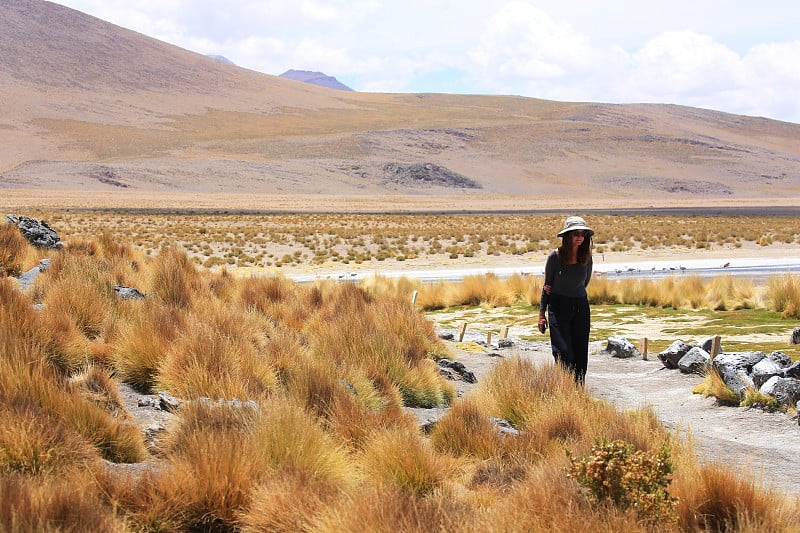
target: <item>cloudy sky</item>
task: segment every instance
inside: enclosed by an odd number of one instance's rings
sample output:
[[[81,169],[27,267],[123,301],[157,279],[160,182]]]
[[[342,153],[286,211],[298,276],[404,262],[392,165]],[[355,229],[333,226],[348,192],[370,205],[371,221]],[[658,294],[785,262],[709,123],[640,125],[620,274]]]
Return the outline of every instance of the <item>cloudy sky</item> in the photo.
[[[56,0],[61,4],[199,53],[225,56],[238,65],[277,76],[289,69],[322,71],[358,91],[393,92],[430,92],[519,95],[565,101],[674,103],[800,123],[800,2],[790,0],[308,0]]]

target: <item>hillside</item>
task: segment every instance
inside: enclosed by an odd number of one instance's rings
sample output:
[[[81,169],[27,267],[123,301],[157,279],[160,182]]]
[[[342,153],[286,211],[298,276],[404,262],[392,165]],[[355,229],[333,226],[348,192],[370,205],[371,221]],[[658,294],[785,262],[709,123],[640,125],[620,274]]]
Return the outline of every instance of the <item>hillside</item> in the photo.
[[[530,205],[614,207],[624,205],[797,205],[800,201],[800,125],[671,105],[620,105],[560,102],[518,97],[429,94],[380,94],[337,91],[255,72],[175,47],[56,4],[35,0],[5,0],[0,6],[0,188],[27,191],[77,191],[76,204],[105,194],[120,195],[241,195],[251,201],[264,195],[285,195],[369,197],[453,198],[461,207],[490,200],[501,206],[506,198],[529,199]]]

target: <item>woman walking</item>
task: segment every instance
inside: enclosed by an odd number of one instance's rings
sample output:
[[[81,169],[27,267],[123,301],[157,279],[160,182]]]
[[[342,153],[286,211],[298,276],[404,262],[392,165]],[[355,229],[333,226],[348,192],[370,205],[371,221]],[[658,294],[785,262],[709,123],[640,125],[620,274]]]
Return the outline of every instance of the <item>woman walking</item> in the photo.
[[[541,297],[538,324],[540,332],[545,333],[549,320],[551,345],[555,361],[571,371],[577,383],[583,385],[588,363],[588,343],[590,327],[590,312],[586,289],[591,277],[593,267],[591,252],[593,230],[587,226],[583,218],[576,216],[569,216],[564,223],[564,227],[558,234],[562,239],[561,246],[549,254],[545,266],[545,278]]]

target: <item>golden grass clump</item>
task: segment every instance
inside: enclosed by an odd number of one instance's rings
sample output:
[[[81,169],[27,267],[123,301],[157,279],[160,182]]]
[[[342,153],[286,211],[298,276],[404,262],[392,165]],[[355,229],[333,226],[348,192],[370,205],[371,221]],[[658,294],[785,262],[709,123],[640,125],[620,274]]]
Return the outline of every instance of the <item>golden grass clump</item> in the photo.
[[[766,299],[770,308],[788,318],[800,318],[800,281],[791,272],[783,276],[774,276],[770,278],[766,295]]]
[[[422,438],[416,433],[410,433],[404,430],[388,430],[374,436],[366,445],[361,462],[366,475],[380,485],[387,485],[414,496],[421,497],[446,489],[450,477],[457,463],[446,456],[436,453],[428,441]]]
[[[28,242],[15,225],[8,223],[0,224],[0,277],[7,276],[19,276],[22,272],[25,257],[28,246]]]
[[[127,524],[106,503],[90,471],[71,473],[64,477],[33,478],[18,474],[0,473],[0,531],[11,533],[18,533],[38,531],[81,532],[87,531],[122,532],[129,531]]]
[[[151,284],[151,292],[157,297],[169,305],[180,308],[188,308],[193,300],[200,297],[199,293],[203,288],[200,274],[185,252],[174,246],[168,246],[161,250],[152,265]]]
[[[720,404],[738,406],[742,400],[737,393],[726,384],[718,370],[712,367],[706,374],[704,381],[693,388],[692,392],[696,394],[701,394],[707,397],[711,396],[715,397]]]
[[[162,361],[178,337],[180,332],[186,328],[187,316],[184,310],[169,306],[160,301],[148,298],[132,310],[127,321],[121,326],[112,356],[113,364],[121,380],[126,382],[143,392],[150,392],[157,382],[159,369]]]
[[[385,375],[400,389],[405,406],[432,407],[448,403],[454,397],[454,387],[440,376],[435,364],[428,356],[444,355],[444,344],[436,336],[432,325],[405,300],[391,299],[374,299],[359,287],[347,283],[337,287],[326,299],[317,313],[307,322],[303,329],[313,356],[334,361],[344,369],[361,367],[366,375],[373,376]]]
[[[201,397],[219,398],[258,399],[267,397],[277,384],[277,378],[268,360],[261,355],[266,341],[264,319],[258,314],[230,307],[219,301],[207,301],[188,317],[186,328],[178,334],[164,355],[158,370],[156,381],[158,386],[182,398],[191,399]]]
[[[491,421],[487,412],[478,401],[469,397],[457,400],[443,418],[436,423],[430,433],[430,439],[437,450],[459,457],[466,456],[481,459],[488,459],[502,454],[503,448],[503,441],[497,428]]]

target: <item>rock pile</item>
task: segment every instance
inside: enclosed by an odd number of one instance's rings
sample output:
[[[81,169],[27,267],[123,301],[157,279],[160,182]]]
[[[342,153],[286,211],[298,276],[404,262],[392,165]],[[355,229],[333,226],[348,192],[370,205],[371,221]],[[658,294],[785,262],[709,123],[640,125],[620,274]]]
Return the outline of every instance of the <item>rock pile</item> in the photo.
[[[44,220],[40,221],[33,218],[22,215],[21,216],[7,215],[6,218],[9,223],[16,225],[19,230],[26,239],[33,245],[40,248],[53,249],[61,248],[63,244],[58,235]]]

